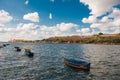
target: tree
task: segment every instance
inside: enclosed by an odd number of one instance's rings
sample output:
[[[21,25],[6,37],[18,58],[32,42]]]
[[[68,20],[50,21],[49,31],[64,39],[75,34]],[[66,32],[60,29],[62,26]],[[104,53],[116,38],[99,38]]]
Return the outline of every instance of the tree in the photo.
[[[103,33],[101,32],[99,33],[97,34],[99,35],[103,35]]]

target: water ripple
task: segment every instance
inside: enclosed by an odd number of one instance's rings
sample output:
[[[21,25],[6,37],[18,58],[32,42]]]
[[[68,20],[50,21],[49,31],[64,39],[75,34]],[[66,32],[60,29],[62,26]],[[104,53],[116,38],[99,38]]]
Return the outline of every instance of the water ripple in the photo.
[[[78,44],[51,44],[25,43],[10,43],[10,45],[6,47],[0,49],[0,80],[120,80],[120,50],[119,52],[120,45],[104,45],[86,44],[82,45]],[[77,59],[81,59],[81,58],[91,62],[91,67],[89,72],[81,70],[74,70],[64,65],[63,61],[63,57],[73,58]],[[33,58],[29,58],[29,57],[25,55],[24,50],[26,48],[31,48],[31,49],[33,53],[34,51],[35,55]],[[22,50],[21,52],[17,52],[14,50],[14,46],[19,46]]]

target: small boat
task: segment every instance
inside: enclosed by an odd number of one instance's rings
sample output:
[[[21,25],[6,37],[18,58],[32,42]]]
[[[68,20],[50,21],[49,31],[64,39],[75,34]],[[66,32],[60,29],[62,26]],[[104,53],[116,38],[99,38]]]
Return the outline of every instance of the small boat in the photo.
[[[16,51],[19,52],[22,50],[19,48],[17,48]]]
[[[34,53],[30,51],[32,50],[28,48],[25,49],[25,54],[30,57],[33,57],[34,55]]]
[[[82,60],[69,59],[64,58],[64,61],[65,65],[66,65],[74,69],[81,69],[86,70],[90,70],[90,63],[86,61]]]
[[[6,47],[8,45],[4,44],[3,43],[3,47]]]
[[[3,46],[0,46],[0,48],[3,48]]]
[[[20,47],[14,47],[17,52],[20,52],[21,51]]]
[[[16,46],[14,48],[16,49],[21,48]]]
[[[32,57],[34,56],[34,53],[32,52],[25,52],[27,56]]]
[[[7,44],[3,44],[3,47],[5,47],[9,45],[10,44],[5,43]]]

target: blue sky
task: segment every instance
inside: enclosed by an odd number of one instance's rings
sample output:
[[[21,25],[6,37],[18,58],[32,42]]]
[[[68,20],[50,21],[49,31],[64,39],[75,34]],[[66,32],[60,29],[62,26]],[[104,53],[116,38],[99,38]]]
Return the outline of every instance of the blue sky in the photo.
[[[103,1],[105,0],[98,1],[94,0],[88,1],[90,0],[0,0],[0,36],[1,34],[0,39],[2,41],[6,41],[10,39],[41,39],[55,36],[80,35],[91,35],[99,33],[100,32],[113,34],[111,33],[119,33],[120,31],[120,25],[118,16],[120,16],[120,2],[119,0],[113,1],[115,0],[109,0]],[[29,33],[29,37],[28,35]]]
[[[25,0],[10,0],[12,1],[5,0],[1,0],[0,5],[0,9],[2,9],[9,12],[11,15],[18,19],[20,19],[21,22],[25,22],[22,18],[24,14],[35,12],[38,12],[40,16],[40,20],[41,19],[39,23],[37,24],[48,25],[53,25],[63,22],[73,22],[77,24],[82,24],[81,21],[83,17],[88,17],[89,15],[89,9],[85,6],[83,5],[85,4],[80,3],[79,0],[56,0],[53,2],[49,0],[39,0],[33,1],[35,0],[29,0],[29,2],[26,6],[24,3],[25,3]],[[53,16],[53,18],[51,21],[48,16],[51,12]],[[16,22],[17,24],[17,21]]]

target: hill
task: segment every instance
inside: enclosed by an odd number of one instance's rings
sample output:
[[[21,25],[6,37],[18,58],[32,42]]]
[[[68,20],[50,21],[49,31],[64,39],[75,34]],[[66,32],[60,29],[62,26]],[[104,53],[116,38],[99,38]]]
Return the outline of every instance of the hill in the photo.
[[[98,35],[86,36],[79,36],[75,35],[73,36],[69,36],[55,37],[51,37],[47,39],[39,40],[17,40],[15,39],[8,42],[34,42],[49,43],[73,43],[88,44],[92,43],[97,44],[120,44],[120,34],[96,34]]]

